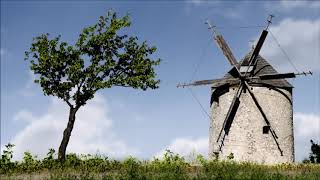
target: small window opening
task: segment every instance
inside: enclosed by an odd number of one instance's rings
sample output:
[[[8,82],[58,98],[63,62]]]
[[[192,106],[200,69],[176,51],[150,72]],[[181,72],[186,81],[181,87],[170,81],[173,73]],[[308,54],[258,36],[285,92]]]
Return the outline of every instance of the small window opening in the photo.
[[[263,126],[263,134],[268,134],[270,130],[270,126]]]
[[[249,73],[253,70],[253,66],[241,66],[239,71],[241,72],[239,73],[247,73],[245,72]]]

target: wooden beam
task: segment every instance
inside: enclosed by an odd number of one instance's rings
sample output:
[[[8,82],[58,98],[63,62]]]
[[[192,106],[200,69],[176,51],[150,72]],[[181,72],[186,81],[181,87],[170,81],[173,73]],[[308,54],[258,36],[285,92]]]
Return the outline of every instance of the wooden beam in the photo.
[[[277,73],[275,74],[267,74],[261,75],[258,77],[262,80],[277,79],[291,78],[295,78],[296,77],[295,73],[280,73],[282,74]]]
[[[196,81],[189,83],[178,84],[177,86],[178,88],[181,87],[183,88],[188,86],[192,86],[209,85],[214,85],[214,87],[228,83],[238,83],[239,81],[239,79],[234,78],[231,78],[227,79],[218,79],[202,80]]]
[[[227,44],[222,36],[222,35],[219,34],[215,36],[215,39],[217,44],[220,48],[227,59],[232,66],[236,66],[238,70],[239,66],[239,65],[237,61],[231,51],[231,50]]]

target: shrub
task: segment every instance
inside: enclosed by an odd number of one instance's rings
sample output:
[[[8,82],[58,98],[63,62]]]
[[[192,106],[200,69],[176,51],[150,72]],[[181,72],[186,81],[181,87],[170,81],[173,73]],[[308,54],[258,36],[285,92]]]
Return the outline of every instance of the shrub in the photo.
[[[41,179],[263,179],[317,179],[320,175],[320,165],[311,163],[305,164],[282,164],[270,166],[245,162],[240,163],[230,160],[225,161],[217,160],[207,160],[201,154],[196,157],[195,163],[191,164],[179,155],[167,150],[162,159],[155,158],[151,161],[145,160],[139,160],[131,156],[121,161],[117,160],[111,160],[100,155],[79,155],[72,153],[67,155],[65,161],[60,161],[55,158],[56,154],[54,149],[49,149],[46,158],[39,160],[29,152],[24,153],[23,161],[19,162],[12,162],[12,149],[13,145],[8,145],[1,158],[0,178],[17,179],[24,177],[28,179],[33,179],[40,175]]]
[[[18,162],[13,162],[11,161],[13,157],[13,147],[16,145],[9,143],[6,145],[5,146],[5,150],[3,150],[0,161],[0,171],[1,175],[3,173],[10,173],[11,170],[14,169],[17,163]]]
[[[1,164],[8,164],[10,163],[12,158],[13,158],[13,147],[16,145],[9,143],[6,145],[5,144],[5,148],[7,149],[3,150],[3,152],[1,156]]]

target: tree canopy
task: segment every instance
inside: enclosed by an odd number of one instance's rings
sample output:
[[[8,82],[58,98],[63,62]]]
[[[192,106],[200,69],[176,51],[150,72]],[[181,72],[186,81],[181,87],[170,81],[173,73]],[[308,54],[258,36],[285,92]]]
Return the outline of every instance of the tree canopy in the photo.
[[[83,29],[75,45],[69,45],[67,42],[61,41],[61,36],[50,39],[48,34],[43,34],[34,38],[30,50],[25,52],[25,60],[30,60],[31,65],[31,69],[35,74],[39,75],[35,81],[40,84],[45,95],[51,95],[56,96],[64,100],[71,107],[79,107],[85,104],[89,99],[93,98],[96,91],[114,86],[120,86],[146,90],[148,88],[154,89],[158,87],[160,81],[155,79],[156,74],[152,66],[159,65],[160,59],[153,60],[149,56],[156,51],[156,47],[147,45],[146,41],[139,44],[136,36],[120,35],[119,30],[125,27],[129,27],[131,23],[128,15],[118,18],[115,12],[109,11],[106,16],[100,16],[98,23]]]

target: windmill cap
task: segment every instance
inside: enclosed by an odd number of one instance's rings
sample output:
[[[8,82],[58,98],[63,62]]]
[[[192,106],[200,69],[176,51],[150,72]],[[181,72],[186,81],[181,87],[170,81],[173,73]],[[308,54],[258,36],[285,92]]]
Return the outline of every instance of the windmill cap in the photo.
[[[253,69],[254,78],[255,77],[257,77],[261,75],[270,74],[274,74],[278,73],[270,64],[267,60],[262,57],[263,56],[258,55],[257,60],[256,68]],[[265,80],[257,79],[253,82],[249,82],[250,85],[255,86],[270,86],[282,88],[293,88],[293,86],[285,79],[277,79]],[[216,88],[222,86],[226,84],[235,85],[239,83],[239,81],[234,81],[235,76],[231,73],[234,71],[234,67],[226,74],[225,74],[221,82],[214,83],[211,88]],[[249,60],[251,55],[251,51],[238,63],[243,65],[241,66],[248,66],[249,64]]]

